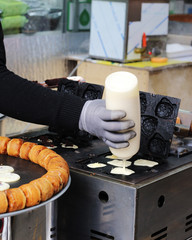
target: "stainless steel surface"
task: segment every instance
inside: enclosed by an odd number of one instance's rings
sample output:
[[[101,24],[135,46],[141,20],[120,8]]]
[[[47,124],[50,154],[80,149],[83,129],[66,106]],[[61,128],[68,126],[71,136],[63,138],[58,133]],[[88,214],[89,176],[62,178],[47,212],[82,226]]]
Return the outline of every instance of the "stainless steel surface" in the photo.
[[[58,239],[73,240],[87,240],[94,239],[105,240],[109,239],[120,240],[157,240],[161,239],[172,240],[184,240],[192,237],[192,207],[191,203],[192,195],[192,163],[188,163],[173,170],[140,182],[135,184],[132,184],[109,179],[93,174],[84,173],[77,170],[71,170],[72,182],[70,189],[64,196],[59,199],[58,208],[63,210],[58,212],[58,221],[59,234]],[[190,158],[188,156],[183,158]]]
[[[11,233],[10,228],[11,230],[11,219],[10,217],[6,217],[8,218],[0,219],[2,221],[3,221],[2,233],[0,233],[0,240],[12,240]]]
[[[53,201],[42,207],[27,212],[23,214],[12,217],[11,228],[12,240],[19,240],[23,239],[32,240],[57,240],[57,206],[56,201]]]
[[[58,240],[139,240],[186,240],[192,238],[192,207],[191,203],[192,195],[192,154],[183,155],[179,158],[175,156],[169,156],[167,160],[161,161],[159,165],[152,168],[142,167],[137,167],[132,164],[129,168],[134,169],[136,173],[129,176],[118,175],[118,176],[110,174],[111,166],[100,169],[88,169],[87,164],[91,162],[107,162],[105,157],[109,152],[105,144],[101,141],[94,140],[85,146],[81,146],[77,149],[64,149],[59,146],[54,150],[60,154],[68,161],[70,168],[72,180],[70,188],[62,197],[58,199]],[[130,161],[134,162],[139,156],[137,156]]]
[[[135,216],[136,202],[135,203],[136,195],[136,188],[126,186],[126,185],[100,178],[92,175],[88,175],[78,172],[72,171],[72,178],[73,180],[70,188],[66,196],[58,201],[58,208],[63,210],[58,212],[58,220],[59,218],[58,227],[58,239],[72,240],[73,239],[77,240],[100,239],[123,239],[129,240],[134,239]]]
[[[28,240],[33,240],[33,239],[37,240],[41,239],[42,240],[46,240],[46,210],[45,206],[44,206],[35,210],[29,211],[11,218],[11,229],[8,231],[11,232],[12,238],[12,240],[20,240],[24,239]]]
[[[57,240],[57,210],[58,212],[57,205],[57,201],[53,201],[55,202],[51,202],[46,205],[46,240]]]

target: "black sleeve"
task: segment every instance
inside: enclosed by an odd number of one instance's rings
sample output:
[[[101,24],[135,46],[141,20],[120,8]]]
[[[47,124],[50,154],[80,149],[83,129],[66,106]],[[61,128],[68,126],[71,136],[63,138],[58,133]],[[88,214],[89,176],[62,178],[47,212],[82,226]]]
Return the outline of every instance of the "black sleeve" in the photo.
[[[5,47],[4,49],[4,46],[3,39],[4,35],[3,37],[3,32],[1,22],[0,23],[0,66],[5,66],[6,64]]]
[[[1,24],[0,25],[0,113],[4,114],[11,117],[24,121],[40,124],[47,125],[56,128],[62,128],[64,131],[71,132],[78,130],[78,126],[79,118],[81,111],[85,101],[78,97],[66,94],[65,96],[59,92],[55,91],[42,87],[42,86],[22,78],[10,71],[6,67],[6,61],[4,45],[3,40],[3,34]]]

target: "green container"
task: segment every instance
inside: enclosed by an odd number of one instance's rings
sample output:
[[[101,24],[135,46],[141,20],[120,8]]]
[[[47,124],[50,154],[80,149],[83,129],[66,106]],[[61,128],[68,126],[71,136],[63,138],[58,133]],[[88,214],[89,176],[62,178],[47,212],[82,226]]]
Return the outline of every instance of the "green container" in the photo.
[[[68,1],[67,12],[67,30],[70,31],[86,31],[90,30],[91,6],[91,2],[90,0],[86,0],[84,1],[81,0],[77,1]]]
[[[26,22],[27,24],[27,20],[25,16],[10,16],[8,17],[2,18],[1,21],[3,30],[14,29],[21,28],[23,27]]]
[[[28,9],[28,5],[25,3],[20,1],[12,0],[0,0],[0,11],[2,11],[1,16],[2,17],[14,16],[26,14]]]

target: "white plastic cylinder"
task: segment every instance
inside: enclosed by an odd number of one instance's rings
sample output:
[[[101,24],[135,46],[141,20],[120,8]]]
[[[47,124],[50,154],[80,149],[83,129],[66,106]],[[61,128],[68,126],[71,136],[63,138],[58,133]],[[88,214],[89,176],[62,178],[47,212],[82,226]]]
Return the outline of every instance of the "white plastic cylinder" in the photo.
[[[136,137],[129,140],[129,146],[125,148],[118,149],[110,148],[110,152],[119,158],[124,159],[129,159],[137,153],[139,149],[140,145],[141,118],[140,109],[140,101],[138,83],[137,77],[133,74],[129,72],[124,71],[121,71],[110,74],[106,79],[105,84],[106,104],[106,108],[110,110],[124,110],[126,113],[126,117],[122,120],[126,119],[133,120],[136,126],[132,128],[136,133]]]

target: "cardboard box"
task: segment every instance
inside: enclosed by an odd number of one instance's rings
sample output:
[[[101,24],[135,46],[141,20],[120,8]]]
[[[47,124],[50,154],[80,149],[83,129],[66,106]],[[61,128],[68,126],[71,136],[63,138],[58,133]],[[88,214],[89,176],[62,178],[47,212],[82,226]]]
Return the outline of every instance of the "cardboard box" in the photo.
[[[141,48],[142,36],[145,31],[146,36],[157,35],[167,35],[168,29],[169,3],[165,1],[145,2],[139,4],[139,1],[128,1],[120,0],[122,1],[93,0],[92,3],[91,22],[89,55],[94,58],[121,62],[132,61],[141,59],[141,53],[135,53],[135,48]],[[136,13],[136,18],[133,17],[133,12]]]

